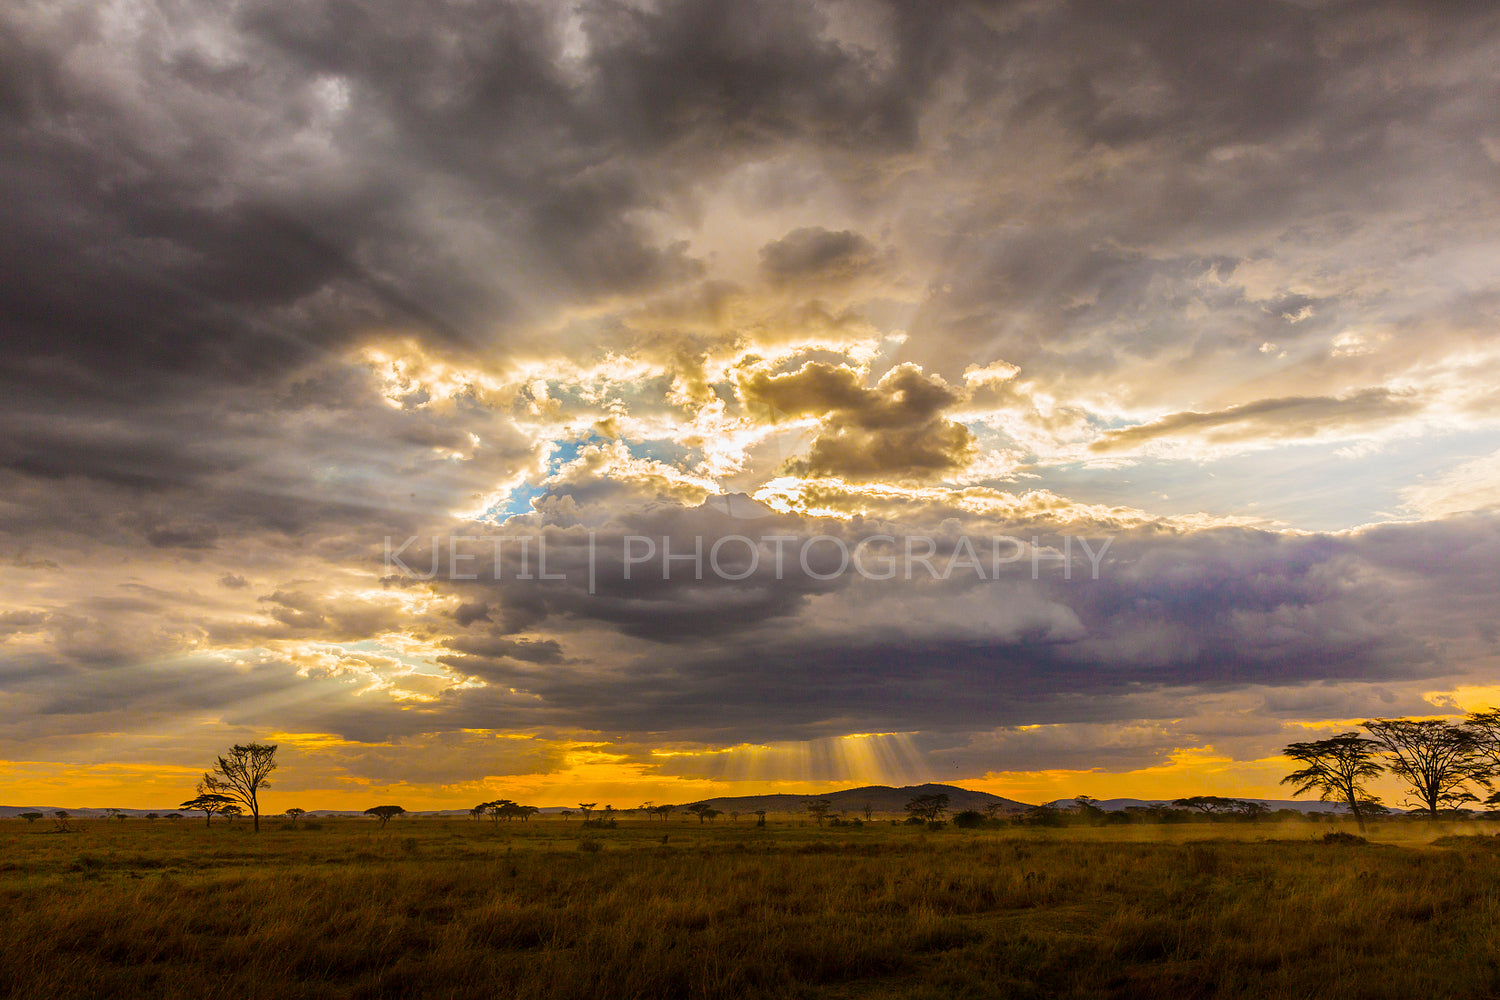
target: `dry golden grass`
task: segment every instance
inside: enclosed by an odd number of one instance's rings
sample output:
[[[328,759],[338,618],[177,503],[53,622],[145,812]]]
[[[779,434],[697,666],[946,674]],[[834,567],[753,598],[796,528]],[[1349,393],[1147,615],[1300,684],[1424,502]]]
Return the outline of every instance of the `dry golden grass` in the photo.
[[[585,834],[577,824],[542,819],[524,825],[412,819],[378,832],[365,821],[323,821],[318,829],[204,828],[201,823],[88,823],[76,834],[46,834],[41,824],[0,823],[0,989],[19,997],[702,997],[1479,997],[1500,995],[1500,838],[1433,840],[1443,831],[1413,824],[1388,824],[1367,844],[1321,844],[1329,825],[1209,825],[1046,830],[935,831],[877,825],[856,830],[634,822]]]

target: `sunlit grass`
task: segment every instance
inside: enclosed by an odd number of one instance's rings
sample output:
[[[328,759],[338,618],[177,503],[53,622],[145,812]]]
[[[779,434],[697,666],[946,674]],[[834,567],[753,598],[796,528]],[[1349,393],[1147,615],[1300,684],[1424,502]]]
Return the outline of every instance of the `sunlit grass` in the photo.
[[[1500,841],[1479,828],[1390,822],[1373,829],[1371,844],[1321,843],[1329,824],[1196,824],[1184,826],[933,831],[877,824],[851,830],[792,823],[774,825],[627,822],[607,831],[551,820],[506,824],[418,819],[393,822],[384,833],[363,821],[324,821],[315,829],[270,829],[256,837],[245,828],[164,822],[87,823],[74,835],[0,823],[0,980],[15,996],[298,997],[1164,996],[1333,997],[1485,996],[1500,986],[1493,942],[1500,921]]]

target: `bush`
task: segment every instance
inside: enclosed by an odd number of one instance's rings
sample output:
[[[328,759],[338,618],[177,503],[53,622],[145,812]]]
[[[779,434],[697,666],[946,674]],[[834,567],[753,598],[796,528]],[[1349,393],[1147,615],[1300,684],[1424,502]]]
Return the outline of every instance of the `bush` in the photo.
[[[952,823],[956,828],[970,829],[983,827],[986,821],[984,815],[974,810],[965,810],[953,816]]]
[[[1344,844],[1353,845],[1369,843],[1365,837],[1340,831],[1325,833],[1320,840],[1325,844]]]

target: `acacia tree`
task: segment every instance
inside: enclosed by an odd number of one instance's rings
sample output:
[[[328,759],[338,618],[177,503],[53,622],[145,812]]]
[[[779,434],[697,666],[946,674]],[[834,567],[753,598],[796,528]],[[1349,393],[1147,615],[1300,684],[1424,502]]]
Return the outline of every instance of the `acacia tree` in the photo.
[[[1294,784],[1293,796],[1298,796],[1314,790],[1320,791],[1320,801],[1343,801],[1356,819],[1360,833],[1365,832],[1365,811],[1370,805],[1379,806],[1379,799],[1369,794],[1364,787],[1365,782],[1375,779],[1384,771],[1379,761],[1380,744],[1352,730],[1323,740],[1293,743],[1284,748],[1282,754],[1306,765],[1283,778],[1281,784]]]
[[[1403,779],[1412,791],[1415,798],[1435,820],[1440,809],[1456,807],[1466,802],[1477,801],[1477,796],[1467,787],[1472,783],[1488,789],[1495,774],[1495,767],[1475,730],[1440,720],[1376,719],[1362,724],[1386,756],[1391,772]]]
[[[831,802],[825,799],[807,801],[806,806],[807,812],[814,817],[818,825],[822,826],[825,818],[831,808]]]
[[[40,812],[26,812],[19,814],[19,817],[26,820],[30,824],[35,822],[38,820],[43,818],[44,814]]]
[[[285,810],[285,814],[291,821],[293,828],[295,829],[298,819],[305,814],[305,810],[298,807],[293,807]]]
[[[268,776],[278,766],[275,757],[278,745],[251,743],[233,746],[227,754],[219,756],[213,772],[205,773],[202,790],[227,795],[245,806],[252,814],[255,832],[259,830],[258,792],[269,785]]]
[[[697,802],[681,807],[687,812],[697,815],[701,824],[713,815],[717,815],[717,811],[707,802]]]
[[[397,816],[405,813],[404,808],[396,805],[385,805],[368,808],[364,811],[366,815],[375,816],[380,822],[380,828],[384,829],[389,820]]]
[[[508,821],[514,817],[514,810],[517,804],[513,800],[505,799],[499,799],[480,804],[477,808],[481,815],[486,814],[490,815],[494,824],[498,824],[499,820],[503,818]]]
[[[949,806],[949,796],[945,793],[917,795],[907,803],[905,808],[912,816],[925,819],[929,822],[935,822],[940,819]]]
[[[1474,735],[1493,772],[1500,775],[1500,709],[1492,707],[1484,711],[1471,713],[1462,725]],[[1500,792],[1495,792],[1484,801],[1491,806],[1500,804]]]
[[[194,810],[202,810],[205,814],[206,825],[211,826],[212,815],[223,811],[228,806],[233,804],[233,800],[228,796],[223,794],[205,791],[204,786],[201,782],[198,787],[199,794],[194,798],[181,803],[179,808]]]

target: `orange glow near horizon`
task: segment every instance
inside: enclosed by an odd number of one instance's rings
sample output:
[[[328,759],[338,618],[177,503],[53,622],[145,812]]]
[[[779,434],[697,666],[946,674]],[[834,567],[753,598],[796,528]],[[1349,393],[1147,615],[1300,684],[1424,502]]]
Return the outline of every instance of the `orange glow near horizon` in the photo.
[[[598,744],[579,743],[567,749],[561,770],[444,784],[380,781],[352,776],[312,755],[299,756],[295,770],[282,766],[262,796],[263,814],[275,814],[295,805],[313,812],[321,810],[362,810],[376,804],[395,803],[413,811],[467,809],[480,802],[504,796],[544,807],[574,807],[583,800],[630,810],[644,802],[681,803],[710,798],[779,794],[816,796],[866,784],[890,784],[876,776],[826,780],[763,777],[736,779],[661,776],[639,761],[629,761]],[[1177,750],[1168,764],[1129,771],[1075,770],[1001,771],[974,777],[944,776],[941,782],[1033,804],[1084,795],[1099,798],[1169,799],[1201,794],[1260,799],[1290,799],[1290,790],[1278,782],[1291,769],[1285,757],[1240,762],[1206,747]],[[191,795],[203,768],[138,763],[73,765],[59,762],[0,762],[0,805],[66,809],[111,808],[173,810]],[[1388,782],[1375,787],[1389,805],[1400,805],[1400,789]],[[321,737],[317,742],[340,743],[331,737]]]

